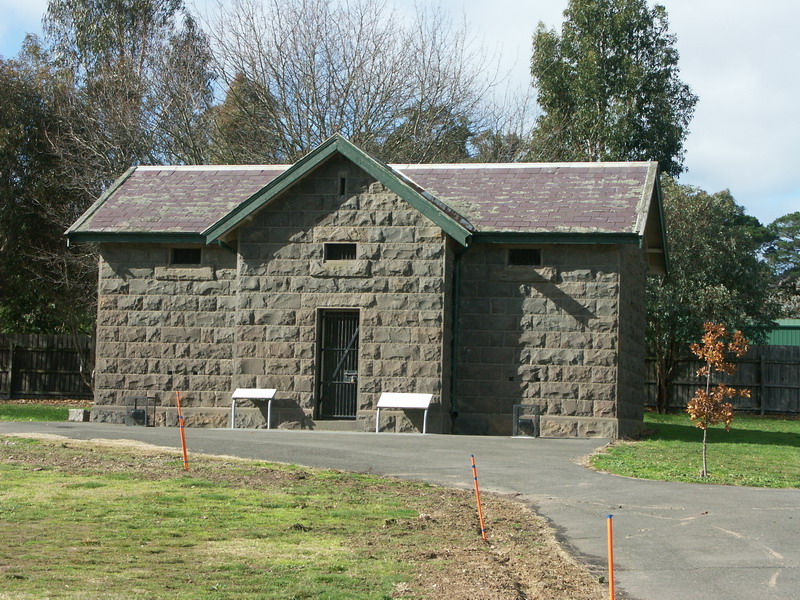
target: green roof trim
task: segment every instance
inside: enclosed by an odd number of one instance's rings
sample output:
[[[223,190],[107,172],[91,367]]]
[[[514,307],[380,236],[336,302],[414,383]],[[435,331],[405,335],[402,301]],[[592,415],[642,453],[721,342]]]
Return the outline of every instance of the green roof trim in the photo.
[[[69,241],[88,243],[154,243],[177,244],[206,244],[206,238],[200,234],[192,233],[150,232],[128,232],[124,233],[112,232],[73,232],[69,234]]]
[[[472,235],[468,222],[461,217],[462,224],[436,206],[436,200],[416,190],[397,173],[358,148],[339,134],[335,134],[310,153],[297,162],[259,191],[243,202],[235,209],[202,232],[206,243],[210,243],[236,227],[243,221],[311,172],[337,152],[351,161],[406,201],[441,228],[446,233],[463,246],[468,246]]]
[[[591,232],[543,232],[539,233],[523,232],[490,232],[482,233],[478,232],[472,235],[472,243],[499,244],[640,244],[641,236],[637,233],[613,233]]]

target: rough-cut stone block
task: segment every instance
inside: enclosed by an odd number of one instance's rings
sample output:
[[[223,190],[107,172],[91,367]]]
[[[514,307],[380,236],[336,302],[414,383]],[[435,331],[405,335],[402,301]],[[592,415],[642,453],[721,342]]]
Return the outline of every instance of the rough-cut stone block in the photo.
[[[592,281],[594,277],[591,269],[572,269],[568,270],[562,270],[560,273],[560,279],[565,282],[580,281],[587,282]]]
[[[577,423],[574,419],[562,418],[543,414],[540,418],[540,424],[539,435],[542,437],[577,437]]]
[[[68,418],[67,420],[71,422],[88,422],[90,419],[90,411],[83,409],[69,409]]]
[[[616,439],[618,436],[618,423],[616,419],[610,418],[587,418],[578,421],[577,433],[578,437],[596,438],[603,438]]]

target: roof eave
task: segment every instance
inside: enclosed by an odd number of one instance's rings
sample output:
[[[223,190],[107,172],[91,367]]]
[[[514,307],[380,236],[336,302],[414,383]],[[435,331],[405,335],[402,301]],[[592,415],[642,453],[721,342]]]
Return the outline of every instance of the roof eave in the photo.
[[[88,231],[86,232],[73,232],[68,235],[69,242],[90,243],[151,243],[174,244],[206,244],[206,239],[202,234],[196,233],[152,232],[106,232]]]
[[[637,208],[637,217],[635,230],[640,237],[647,256],[648,269],[652,274],[665,275],[668,271],[669,262],[667,250],[665,226],[659,176],[659,169],[657,161],[650,161],[645,181]],[[657,237],[659,241],[656,246],[651,245],[652,239],[648,239],[648,227],[653,219],[657,220],[658,233]],[[650,232],[652,237],[653,231],[651,227]]]
[[[69,242],[76,241],[81,241],[78,229],[88,221],[88,220],[107,200],[136,170],[136,165],[129,168],[116,180],[101,195],[64,233]]]
[[[639,244],[641,239],[638,233],[616,232],[478,232],[473,235],[472,241],[476,244],[480,243],[489,244],[618,244]]]
[[[670,269],[669,246],[667,240],[666,222],[664,215],[663,199],[661,190],[660,179],[658,176],[655,182],[655,191],[658,208],[658,214],[661,233],[663,257],[664,274],[668,274]]]

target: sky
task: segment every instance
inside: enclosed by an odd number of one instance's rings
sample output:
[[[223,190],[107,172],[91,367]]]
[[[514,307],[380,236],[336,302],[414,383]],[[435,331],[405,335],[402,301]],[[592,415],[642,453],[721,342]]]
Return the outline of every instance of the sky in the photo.
[[[795,31],[800,20],[800,3],[795,0],[768,0],[760,2],[737,0],[661,0],[669,15],[670,31],[676,35],[681,77],[699,97],[686,145],[685,172],[680,179],[681,183],[697,186],[711,193],[729,188],[737,202],[765,225],[790,212],[800,211],[800,112],[797,107],[800,96],[800,38]],[[465,18],[469,31],[491,51],[499,53],[502,66],[515,86],[528,85],[532,34],[540,20],[548,27],[560,28],[568,0],[442,0],[438,3],[455,18]],[[39,33],[47,0],[0,0],[0,56],[11,58],[19,51],[25,32]],[[412,11],[425,0],[393,0],[401,12]]]

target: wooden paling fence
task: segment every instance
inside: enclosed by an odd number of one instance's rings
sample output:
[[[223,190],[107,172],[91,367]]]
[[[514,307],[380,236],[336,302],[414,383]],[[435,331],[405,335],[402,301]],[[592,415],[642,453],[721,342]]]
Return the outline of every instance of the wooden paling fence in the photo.
[[[89,336],[52,335],[44,334],[20,334],[18,335],[0,335],[0,398],[6,399],[15,398],[57,397],[72,398],[92,398],[92,390],[86,381],[93,368],[91,361],[93,354],[93,339]]]
[[[85,381],[92,369],[93,345],[94,341],[91,336],[83,336],[28,334],[24,335],[0,335],[0,399],[50,397],[92,398],[92,389]],[[726,383],[738,388],[751,389],[751,398],[736,398],[734,403],[737,410],[765,413],[800,413],[800,346],[752,346],[746,356],[735,361],[738,367],[736,375],[725,378]],[[669,407],[683,409],[703,382],[695,373],[702,363],[688,357],[679,364]],[[654,360],[647,359],[648,376],[645,388],[645,402],[647,406],[655,406],[656,392]]]
[[[752,346],[744,358],[731,360],[737,365],[737,373],[732,376],[723,376],[719,380],[737,388],[746,388],[751,390],[751,398],[738,397],[732,402],[737,410],[757,412],[761,414],[770,413],[800,413],[800,346]],[[670,399],[670,408],[684,408],[695,392],[704,382],[695,373],[704,363],[688,357],[678,365]],[[646,406],[656,406],[655,360],[650,357],[647,361],[648,375],[646,386]]]

